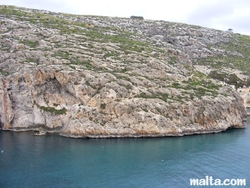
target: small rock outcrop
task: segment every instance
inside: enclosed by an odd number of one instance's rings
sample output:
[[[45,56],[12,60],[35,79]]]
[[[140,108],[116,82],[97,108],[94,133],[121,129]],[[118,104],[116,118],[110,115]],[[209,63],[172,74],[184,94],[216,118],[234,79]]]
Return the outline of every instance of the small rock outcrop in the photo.
[[[205,73],[196,69],[196,63],[198,59],[224,55],[231,52],[225,52],[219,49],[211,49],[213,45],[229,43],[234,38],[232,33],[218,31],[210,29],[159,21],[142,20],[138,19],[98,17],[69,15],[29,9],[5,6],[0,6],[1,25],[0,30],[0,92],[1,96],[0,107],[0,124],[3,130],[23,131],[32,130],[47,132],[56,132],[64,136],[100,138],[113,137],[141,137],[180,136],[194,134],[213,133],[223,131],[229,128],[243,128],[243,120],[246,114],[242,99],[232,87],[210,77]],[[240,58],[243,54],[238,54]]]

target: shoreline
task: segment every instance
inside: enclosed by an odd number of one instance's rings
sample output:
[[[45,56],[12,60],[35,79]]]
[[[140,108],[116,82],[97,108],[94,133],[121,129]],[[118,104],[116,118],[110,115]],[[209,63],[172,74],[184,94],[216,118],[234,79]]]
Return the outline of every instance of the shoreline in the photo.
[[[230,127],[226,129],[220,130],[210,130],[204,131],[188,132],[184,132],[181,134],[173,134],[169,133],[163,134],[116,134],[108,134],[84,135],[77,135],[71,134],[73,135],[62,133],[58,132],[60,131],[54,131],[44,130],[42,131],[46,134],[39,134],[40,129],[0,129],[0,131],[5,132],[14,132],[18,133],[25,132],[34,132],[33,136],[43,136],[52,135],[54,134],[63,137],[67,138],[84,139],[103,139],[122,138],[154,138],[173,137],[178,137],[191,136],[209,134],[215,134],[225,132],[232,129],[245,129],[245,123],[244,123],[243,127]],[[248,122],[247,119],[245,122]]]

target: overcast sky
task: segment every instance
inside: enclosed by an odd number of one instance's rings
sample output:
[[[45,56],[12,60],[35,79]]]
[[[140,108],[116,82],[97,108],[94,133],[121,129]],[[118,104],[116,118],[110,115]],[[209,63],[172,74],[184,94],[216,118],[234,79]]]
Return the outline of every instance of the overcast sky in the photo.
[[[120,17],[130,17],[131,15],[142,16],[146,19],[161,20],[191,24],[222,30],[227,30],[231,27],[235,33],[238,33],[250,35],[250,0],[1,0],[0,4],[9,5],[48,10],[58,12],[87,15],[115,16]]]

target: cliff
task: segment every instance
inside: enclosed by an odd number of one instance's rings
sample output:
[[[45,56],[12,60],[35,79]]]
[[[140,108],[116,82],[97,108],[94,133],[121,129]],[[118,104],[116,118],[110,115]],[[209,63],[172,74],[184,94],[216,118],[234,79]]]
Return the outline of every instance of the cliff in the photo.
[[[249,79],[246,53],[249,43],[244,43],[240,49],[230,48],[231,44],[243,38],[250,41],[250,37],[221,31],[178,23],[137,19],[101,17],[73,15],[6,6],[0,6],[0,74],[0,91],[1,95],[0,108],[0,124],[3,130],[23,131],[28,130],[44,130],[48,132],[56,132],[64,136],[75,137],[140,137],[179,136],[192,134],[211,133],[223,131],[229,128],[243,128],[243,120],[246,114],[242,99],[236,91],[226,82],[231,84],[235,82],[225,76],[223,82],[218,79],[219,75],[236,75],[236,84],[247,84]],[[229,58],[237,61],[229,62]],[[235,66],[240,62],[242,66]]]

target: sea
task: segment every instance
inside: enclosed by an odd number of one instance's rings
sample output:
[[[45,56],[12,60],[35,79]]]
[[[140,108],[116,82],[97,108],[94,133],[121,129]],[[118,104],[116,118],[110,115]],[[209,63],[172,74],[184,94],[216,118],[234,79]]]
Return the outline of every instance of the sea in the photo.
[[[213,134],[196,135],[180,137],[144,138],[87,139],[80,139],[66,138],[55,134],[51,134],[44,136],[33,136],[34,132],[16,132],[0,131],[0,188],[86,188],[134,188],[176,188],[199,187],[190,185],[190,179],[203,179],[210,177],[223,180],[228,179],[246,179],[246,185],[242,187],[250,187],[250,118],[248,118],[244,129],[231,129],[221,133]],[[225,186],[228,187],[240,187],[238,186]],[[203,187],[212,187],[204,185]]]

